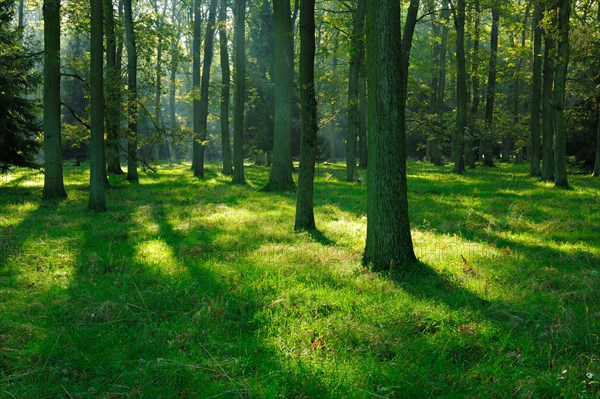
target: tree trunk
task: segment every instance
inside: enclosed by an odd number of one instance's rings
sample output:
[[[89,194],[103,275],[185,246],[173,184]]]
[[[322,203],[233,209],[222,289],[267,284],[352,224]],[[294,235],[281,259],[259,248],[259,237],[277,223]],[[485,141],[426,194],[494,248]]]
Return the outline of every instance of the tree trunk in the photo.
[[[61,139],[61,108],[60,85],[60,0],[44,0],[43,7],[43,15],[45,27],[44,32],[44,81],[43,104],[44,152],[44,180],[43,199],[59,199],[67,197],[63,180],[63,173]]]
[[[120,175],[124,174],[120,164],[119,137],[121,109],[120,99],[121,85],[121,78],[120,69],[117,68],[117,48],[115,32],[115,25],[114,12],[112,0],[104,0],[106,39],[106,74],[105,91],[106,107],[107,111],[105,115],[106,123],[107,145],[106,144],[107,171],[108,173]]]
[[[558,0],[559,7],[558,24],[558,28],[559,36],[557,60],[555,69],[554,88],[553,105],[555,109],[555,148],[554,155],[555,177],[554,181],[556,187],[563,188],[568,188],[566,157],[566,131],[564,117],[566,82],[570,52],[569,34],[570,26],[571,1],[567,0]]]
[[[221,0],[219,15],[219,32],[220,56],[222,80],[220,106],[221,142],[223,161],[223,174],[230,176],[233,172],[231,146],[230,142],[229,119],[230,92],[231,82],[227,34],[227,0]]]
[[[275,48],[274,89],[275,108],[274,123],[274,137],[272,157],[272,164],[269,181],[263,191],[294,190],[295,186],[292,175],[291,141],[292,137],[292,111],[295,90],[293,86],[294,64],[293,37],[293,27],[291,17],[290,0],[273,0]]]
[[[234,37],[235,41],[235,65],[234,128],[234,169],[232,182],[236,184],[245,184],[244,158],[244,115],[246,92],[246,59],[245,36],[246,0],[236,0]]]
[[[554,181],[554,126],[552,106],[552,96],[554,80],[554,69],[555,57],[554,53],[556,49],[555,41],[551,37],[552,33],[548,32],[545,36],[544,62],[543,69],[542,107],[543,113],[542,117],[543,135],[543,148],[542,181]]]
[[[194,117],[197,118],[197,128],[194,129],[196,134],[193,147],[193,165],[195,177],[204,177],[204,169],[205,153],[207,134],[207,125],[209,98],[210,69],[212,64],[213,57],[214,39],[216,16],[217,0],[211,0],[209,10],[208,20],[204,44],[204,57],[202,67],[202,72],[200,92],[200,98],[197,109],[194,106]]]
[[[593,172],[593,176],[598,177],[600,177],[600,100],[598,103],[598,110],[597,131],[596,144],[595,159],[595,163]]]
[[[368,1],[366,30],[367,34],[367,67],[369,91],[369,115],[368,205],[367,236],[363,262],[371,265],[376,271],[385,271],[400,267],[405,268],[416,261],[413,249],[408,216],[408,210],[405,153],[406,138],[397,132],[402,132],[401,99],[404,82],[400,81],[407,78],[406,74],[398,73],[398,65],[402,65],[402,49],[400,27],[400,3],[395,1]]]
[[[541,102],[542,60],[541,56],[542,46],[542,30],[540,24],[542,17],[542,5],[537,0],[534,4],[533,25],[533,69],[530,117],[530,144],[531,148],[530,177],[541,177],[540,160],[541,155],[540,140],[540,112]]]
[[[197,164],[199,160],[201,145],[198,141],[201,135],[200,108],[200,70],[201,66],[200,61],[201,35],[201,0],[193,0],[193,28],[192,51],[192,83],[193,105],[192,113],[194,138],[192,146],[192,169],[195,175],[200,168]]]
[[[480,42],[480,4],[479,0],[475,0],[474,5],[474,10],[475,16],[472,49],[471,72],[471,96],[472,98],[468,126],[469,124],[468,133],[465,142],[465,162],[468,167],[472,169],[476,168],[476,144],[478,135],[477,118],[478,110],[480,101],[479,90],[479,73],[478,69],[479,63],[478,59]]]
[[[464,151],[464,136],[467,125],[467,107],[468,99],[466,73],[465,40],[465,0],[457,0],[458,5],[454,12],[454,20],[456,31],[457,82],[457,111],[456,130],[453,137],[452,148],[454,167],[453,171],[460,174],[464,173],[465,168]]]
[[[314,14],[315,0],[301,0],[300,19],[300,39],[301,43],[300,54],[300,80],[301,102],[301,137],[300,160],[296,208],[295,231],[312,231],[316,230],[313,201],[315,166],[317,151],[317,134],[318,130],[317,111],[317,103],[315,95],[314,73],[315,57],[315,23]]]
[[[163,46],[162,27],[166,12],[167,2],[165,2],[163,8],[162,15],[159,16],[158,6],[156,4],[155,12],[157,15],[156,28],[159,33],[158,37],[157,50],[156,73],[154,106],[155,110],[154,115],[155,135],[153,142],[153,160],[156,164],[160,162],[160,148],[163,135],[162,101],[161,103],[162,93],[162,58]]]
[[[443,114],[445,107],[446,66],[447,48],[449,30],[447,23],[449,16],[449,12],[446,3],[445,8],[442,12],[441,29],[441,41],[440,39],[438,58],[433,61],[437,64],[433,71],[437,70],[437,78],[433,78],[438,82],[435,86],[435,95],[434,112],[439,122],[437,126],[439,131],[434,132],[434,137],[431,142],[430,149],[432,163],[437,166],[441,166],[444,164],[441,143],[442,139],[441,135],[444,128]],[[433,46],[438,46],[437,41]]]
[[[364,20],[366,12],[366,0],[358,0],[358,4],[353,16],[353,27],[350,39],[350,56],[349,77],[348,100],[348,123],[346,141],[346,181],[351,182],[356,181],[357,177],[356,173],[357,167],[357,154],[356,149],[357,145],[359,118],[359,85],[360,59],[364,57],[364,44],[363,40],[364,26]]]
[[[89,204],[90,210],[97,212],[102,212],[106,211],[105,194],[104,151],[104,108],[103,77],[103,0],[91,0],[91,6],[90,69],[91,136],[90,141],[90,181]]]
[[[359,83],[359,106],[358,147],[359,169],[366,169],[368,165],[368,160],[367,127],[367,91],[365,58],[363,53],[363,57],[360,62]]]
[[[499,10],[496,4],[492,9],[492,24],[489,67],[486,98],[485,121],[485,131],[482,137],[483,165],[489,167],[494,167],[493,155],[494,137],[495,136],[493,123],[497,70],[496,72],[498,45],[499,21]]]
[[[128,62],[127,68],[128,74],[128,110],[127,159],[128,163],[127,172],[127,180],[132,181],[138,181],[137,160],[138,115],[137,92],[137,53],[135,33],[134,29],[132,11],[132,0],[124,0],[124,20],[126,39],[127,56]]]
[[[170,82],[169,105],[170,122],[171,130],[171,134],[167,139],[167,145],[169,156],[169,160],[172,165],[175,161],[175,155],[173,145],[173,139],[174,135],[179,128],[176,112],[177,77],[178,63],[178,49],[179,35],[181,31],[179,18],[175,19],[175,9],[178,2],[174,1],[172,3],[172,23],[176,28],[176,33],[171,42],[171,61]]]

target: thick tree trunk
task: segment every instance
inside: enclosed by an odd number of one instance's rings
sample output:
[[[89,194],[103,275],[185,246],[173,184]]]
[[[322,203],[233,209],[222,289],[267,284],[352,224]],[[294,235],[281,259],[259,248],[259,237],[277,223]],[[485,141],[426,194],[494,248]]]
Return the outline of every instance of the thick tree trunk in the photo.
[[[474,27],[472,47],[472,52],[471,69],[470,73],[471,77],[471,99],[472,97],[468,126],[469,124],[468,133],[465,142],[465,160],[466,166],[472,169],[476,167],[476,143],[479,135],[477,123],[477,118],[480,100],[479,91],[479,73],[478,69],[479,63],[480,29],[480,4],[479,0],[475,0],[474,5]]]
[[[499,24],[499,13],[498,6],[492,7],[492,24],[489,67],[486,97],[485,122],[485,132],[483,133],[481,142],[483,155],[483,165],[489,167],[494,167],[493,154],[494,138],[495,136],[493,122],[496,86],[498,42]]]
[[[121,117],[121,105],[120,101],[121,97],[121,77],[120,70],[117,65],[117,46],[115,32],[115,25],[114,12],[112,0],[104,0],[106,45],[106,74],[105,91],[106,107],[107,111],[105,115],[107,140],[106,147],[107,169],[108,173],[120,175],[124,174],[120,164],[119,136]]]
[[[357,177],[356,173],[357,167],[357,144],[359,120],[359,87],[360,61],[364,56],[364,44],[363,40],[364,30],[364,20],[366,12],[366,0],[358,0],[357,8],[354,13],[350,47],[349,85],[348,90],[348,123],[346,141],[346,181],[351,182],[356,181]]]
[[[244,158],[244,115],[246,92],[246,60],[245,35],[246,0],[236,0],[234,37],[235,41],[235,65],[234,128],[234,169],[232,182],[236,184],[245,184]]]
[[[204,44],[204,57],[202,67],[202,72],[200,92],[200,98],[197,111],[195,108],[194,113],[198,112],[197,119],[198,126],[195,130],[196,135],[193,147],[193,165],[195,177],[204,177],[204,169],[205,153],[207,134],[207,125],[209,98],[210,69],[212,64],[213,57],[215,25],[216,19],[217,0],[211,0],[209,10],[208,20]]]
[[[401,101],[403,86],[402,78],[408,77],[398,72],[398,67],[402,61],[401,53],[402,49],[400,27],[400,3],[395,1],[367,1],[367,63],[369,94],[369,114],[368,207],[367,236],[363,262],[371,265],[376,271],[386,271],[400,267],[405,268],[416,261],[413,249],[408,216],[408,210],[405,153],[405,137],[397,133],[405,131],[401,128]]]
[[[300,74],[301,108],[301,137],[300,160],[296,208],[295,231],[311,231],[316,230],[313,201],[315,166],[317,151],[317,134],[318,130],[317,109],[317,103],[315,95],[314,73],[315,57],[315,25],[314,12],[315,0],[302,0],[300,11],[300,39],[301,43],[300,54]]]
[[[558,28],[559,36],[557,60],[555,70],[554,88],[553,105],[555,109],[555,148],[554,155],[555,177],[554,181],[556,187],[564,188],[568,188],[566,157],[566,130],[564,116],[566,82],[570,52],[569,34],[570,26],[571,1],[567,0],[558,0],[559,7],[558,24]]]
[[[453,172],[463,174],[465,169],[464,150],[464,136],[467,125],[467,108],[468,100],[466,72],[465,41],[465,0],[457,0],[458,5],[454,16],[456,32],[457,81],[457,113],[456,128],[452,143],[452,153],[454,164]]]
[[[133,24],[132,7],[132,0],[124,0],[124,20],[126,39],[127,56],[128,62],[127,66],[128,76],[128,125],[127,142],[127,180],[134,181],[138,181],[137,160],[138,117],[137,90],[137,51],[135,33]]]
[[[59,199],[67,197],[63,180],[63,173],[61,139],[61,108],[60,85],[60,0],[44,0],[43,7],[43,16],[45,25],[44,34],[44,81],[43,104],[44,152],[44,180],[43,199]]]
[[[90,67],[91,136],[90,141],[90,181],[89,204],[90,210],[97,212],[102,212],[106,211],[105,194],[104,151],[104,108],[103,77],[103,0],[91,0],[91,23],[90,52],[91,56]]]
[[[227,0],[221,0],[219,15],[219,32],[220,56],[222,80],[220,106],[221,142],[223,161],[223,174],[230,176],[233,172],[232,157],[230,140],[229,121],[230,90],[231,84],[230,68],[228,48],[227,31]]]
[[[530,161],[530,177],[541,177],[540,160],[541,156],[540,135],[540,119],[542,75],[542,30],[540,24],[542,17],[542,7],[541,3],[536,1],[534,4],[534,11],[532,24],[533,26],[533,69],[530,117],[530,144],[531,148]]]
[[[291,17],[290,0],[273,0],[274,17],[275,55],[274,82],[274,95],[275,103],[273,156],[269,181],[263,191],[284,190],[294,190],[295,186],[292,175],[291,141],[292,137],[292,109],[295,97],[295,89],[293,85],[294,63],[293,38],[293,27]]]

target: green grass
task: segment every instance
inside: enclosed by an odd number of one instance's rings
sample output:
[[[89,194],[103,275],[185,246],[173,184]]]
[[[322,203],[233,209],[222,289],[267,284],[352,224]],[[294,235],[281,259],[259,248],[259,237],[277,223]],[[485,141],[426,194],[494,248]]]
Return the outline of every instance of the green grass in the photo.
[[[342,165],[318,166],[315,197],[317,222],[323,238],[292,232],[295,202],[293,193],[270,194],[257,191],[267,180],[267,168],[248,167],[249,186],[232,186],[214,164],[204,181],[192,178],[188,165],[161,167],[157,177],[142,175],[139,185],[111,176],[112,189],[107,193],[108,213],[94,214],[87,211],[87,171],[72,167],[66,169],[68,200],[58,203],[41,203],[42,180],[38,173],[20,170],[1,179],[0,204],[0,397],[13,398],[516,398],[596,398],[600,396],[600,182],[585,176],[571,176],[572,190],[562,191],[527,177],[526,166],[503,165],[494,169],[478,169],[463,176],[413,161],[409,165],[409,198],[415,250],[424,267],[397,277],[375,274],[360,266],[366,226],[366,185],[345,183]]]

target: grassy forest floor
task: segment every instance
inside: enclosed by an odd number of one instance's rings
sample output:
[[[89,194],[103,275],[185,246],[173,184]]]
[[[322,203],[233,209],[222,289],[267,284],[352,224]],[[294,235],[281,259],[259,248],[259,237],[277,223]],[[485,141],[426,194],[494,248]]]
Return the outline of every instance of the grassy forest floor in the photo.
[[[296,234],[292,231],[295,203],[293,193],[270,194],[257,191],[268,179],[267,167],[248,167],[249,186],[232,186],[214,164],[204,181],[192,178],[189,165],[163,166],[155,177],[142,174],[139,184],[131,184],[118,177],[110,177],[113,188],[107,192],[108,213],[94,214],[87,211],[87,170],[66,165],[65,181],[69,199],[59,203],[41,203],[42,178],[37,172],[19,171],[0,180],[0,398],[454,398],[600,398],[600,181],[586,176],[570,176],[573,189],[564,192],[527,176],[527,166],[503,165],[493,169],[478,169],[463,176],[413,161],[409,165],[409,199],[415,251],[423,263],[418,270],[395,277],[371,273],[360,265],[366,226],[366,185],[345,183],[343,165],[319,165],[315,193],[317,223],[323,235]]]

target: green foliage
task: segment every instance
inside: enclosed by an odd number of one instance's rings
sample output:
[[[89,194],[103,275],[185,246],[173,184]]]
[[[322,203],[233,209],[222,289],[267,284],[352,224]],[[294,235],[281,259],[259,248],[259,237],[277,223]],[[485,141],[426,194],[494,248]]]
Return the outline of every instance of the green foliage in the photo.
[[[31,93],[37,86],[39,82],[39,77],[34,70],[34,66],[37,56],[29,54],[28,50],[22,43],[22,32],[13,25],[13,14],[14,0],[0,2],[0,172],[5,172],[11,165],[35,167],[35,157],[39,148],[39,143],[37,139],[40,129],[38,121],[38,110],[34,101],[27,98],[27,94]]]
[[[139,186],[111,175],[107,214],[92,214],[86,211],[87,168],[64,168],[69,200],[54,204],[40,204],[41,176],[21,169],[6,177],[0,185],[0,391],[10,397],[134,397],[362,398],[366,397],[405,398],[505,397],[518,398],[594,398],[600,396],[600,349],[596,334],[600,329],[599,245],[594,227],[600,225],[597,183],[588,177],[572,176],[572,191],[551,190],[551,185],[528,178],[528,167],[504,165],[456,176],[449,169],[408,162],[409,203],[416,251],[424,271],[402,276],[384,276],[367,271],[360,264],[365,229],[366,185],[348,185],[341,164],[318,167],[314,207],[323,236],[293,234],[294,199],[292,194],[273,195],[255,191],[267,181],[267,167],[247,167],[249,186],[230,186],[228,177],[209,171],[203,181],[191,178],[188,164],[161,168],[157,177],[141,176]]]

